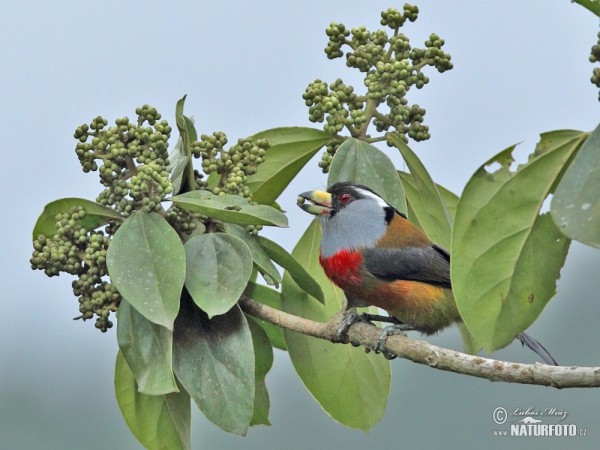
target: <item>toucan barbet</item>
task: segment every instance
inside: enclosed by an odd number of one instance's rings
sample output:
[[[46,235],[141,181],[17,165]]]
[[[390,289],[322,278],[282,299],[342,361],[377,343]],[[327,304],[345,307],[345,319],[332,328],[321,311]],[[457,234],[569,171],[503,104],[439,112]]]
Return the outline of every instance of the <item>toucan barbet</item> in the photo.
[[[418,228],[374,191],[365,186],[351,182],[337,182],[326,191],[317,190],[300,194],[298,204],[303,210],[319,217],[322,229],[319,261],[329,279],[344,291],[349,308],[375,306],[386,311],[408,328],[429,335],[437,332],[461,320],[451,288],[449,252],[432,242],[425,233]],[[548,364],[559,365],[542,345],[526,333],[521,333],[517,338],[534,351]]]

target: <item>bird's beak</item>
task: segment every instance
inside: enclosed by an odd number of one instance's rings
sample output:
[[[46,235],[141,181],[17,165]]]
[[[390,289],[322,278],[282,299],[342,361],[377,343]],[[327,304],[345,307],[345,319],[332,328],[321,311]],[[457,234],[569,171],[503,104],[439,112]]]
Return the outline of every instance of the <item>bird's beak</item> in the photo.
[[[325,191],[316,190],[314,191],[310,191],[300,194],[297,201],[298,206],[305,211],[314,215],[323,215],[330,214],[331,210],[331,194]]]

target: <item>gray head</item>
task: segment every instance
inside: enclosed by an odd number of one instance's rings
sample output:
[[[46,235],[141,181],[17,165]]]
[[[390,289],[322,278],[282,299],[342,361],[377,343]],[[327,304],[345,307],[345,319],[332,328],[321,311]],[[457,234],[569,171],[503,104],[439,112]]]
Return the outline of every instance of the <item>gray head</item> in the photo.
[[[395,212],[394,208],[368,187],[351,182],[337,182],[326,191],[313,191],[300,194],[298,201],[299,206],[306,211],[319,217],[322,227],[323,235],[321,245],[321,256],[327,258],[343,249],[356,250],[372,246],[385,233],[388,223]],[[311,202],[306,204],[305,200]]]

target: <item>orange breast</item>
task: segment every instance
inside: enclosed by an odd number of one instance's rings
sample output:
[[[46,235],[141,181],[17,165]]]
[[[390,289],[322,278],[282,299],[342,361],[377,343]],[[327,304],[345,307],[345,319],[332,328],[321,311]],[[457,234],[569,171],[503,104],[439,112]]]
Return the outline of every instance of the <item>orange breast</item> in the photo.
[[[351,286],[344,290],[355,295],[366,302],[382,309],[403,322],[426,334],[432,334],[458,320],[459,316],[456,305],[450,290],[420,282],[400,280],[398,281],[381,283],[376,289],[367,292],[360,286]]]

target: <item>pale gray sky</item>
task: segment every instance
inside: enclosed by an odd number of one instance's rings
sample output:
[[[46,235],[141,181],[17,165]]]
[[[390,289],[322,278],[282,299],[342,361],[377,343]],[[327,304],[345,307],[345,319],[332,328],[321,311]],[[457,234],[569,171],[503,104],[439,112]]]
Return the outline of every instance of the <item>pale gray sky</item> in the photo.
[[[290,125],[311,126],[301,95],[307,84],[317,78],[330,82],[340,77],[361,91],[360,73],[346,68],[343,59],[329,61],[322,50],[326,44],[325,28],[332,21],[376,29],[380,11],[390,6],[401,8],[404,2],[375,1],[133,2],[21,1],[4,4],[0,18],[0,137],[1,155],[8,159],[0,166],[4,210],[1,270],[4,287],[0,309],[0,449],[123,449],[140,448],[122,420],[114,397],[112,379],[117,348],[114,329],[103,335],[90,324],[70,320],[79,313],[66,276],[51,279],[29,269],[31,227],[47,202],[64,196],[95,198],[100,188],[95,175],[82,174],[74,150],[73,129],[99,114],[112,121],[149,102],[174,125],[174,103],[187,93],[186,114],[195,116],[199,132],[225,131],[231,141],[268,128]],[[600,120],[597,90],[589,81],[593,67],[587,60],[598,31],[598,18],[567,0],[488,1],[419,1],[420,18],[402,31],[420,46],[432,31],[444,38],[456,68],[442,75],[432,72],[430,85],[408,97],[427,109],[425,121],[431,128],[432,139],[412,146],[437,181],[459,194],[477,167],[495,153],[517,142],[521,162],[532,151],[540,132],[563,128],[592,130]],[[393,387],[386,414],[369,435],[342,427],[327,416],[303,387],[284,352],[277,352],[274,370],[266,377],[272,400],[271,427],[251,428],[246,439],[226,434],[195,412],[192,425],[194,449],[300,449],[433,447],[504,448],[565,448],[561,439],[494,438],[493,408],[557,408],[569,411],[567,422],[588,429],[587,437],[569,439],[569,448],[599,448],[598,390],[566,390],[501,384],[445,373],[403,361],[393,361]],[[530,330],[562,364],[599,365],[598,351],[600,303],[600,252],[574,243],[559,283],[559,292]],[[293,226],[264,232],[290,250],[311,218],[294,206],[297,193],[326,184],[317,167],[318,155],[279,200]],[[514,344],[495,354],[496,358],[533,363],[536,355]],[[430,342],[460,350],[460,337],[455,329],[431,338]]]

